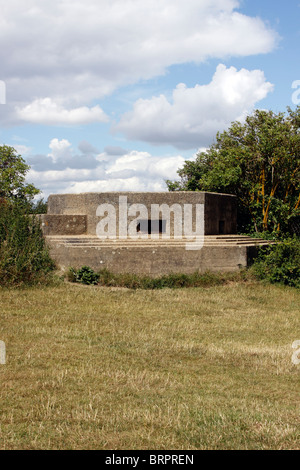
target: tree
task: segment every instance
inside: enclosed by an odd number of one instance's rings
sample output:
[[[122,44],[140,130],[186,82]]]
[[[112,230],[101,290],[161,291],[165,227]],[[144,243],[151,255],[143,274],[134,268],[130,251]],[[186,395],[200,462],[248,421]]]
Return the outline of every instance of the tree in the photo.
[[[51,258],[43,234],[38,217],[29,215],[30,212],[37,212],[45,207],[43,200],[33,204],[33,199],[40,191],[34,185],[26,183],[25,178],[30,168],[11,146],[0,146],[0,285],[21,285],[47,281],[48,274],[55,269],[55,264]]]
[[[300,106],[294,111],[287,107],[287,114],[256,110],[253,114],[247,117],[244,124],[237,121],[233,123],[227,131],[217,134],[215,143],[206,151],[198,154],[195,161],[186,161],[182,169],[177,170],[181,181],[167,181],[168,189],[172,191],[178,190],[209,191],[235,194],[238,199],[240,220],[245,229],[248,221],[258,231],[275,231],[286,230],[290,221],[300,215]]]
[[[4,145],[0,147],[0,197],[1,199],[24,203],[32,201],[35,195],[39,194],[40,190],[36,188],[33,184],[29,184],[25,182],[26,175],[30,168],[21,156],[17,154],[16,150],[12,147]]]

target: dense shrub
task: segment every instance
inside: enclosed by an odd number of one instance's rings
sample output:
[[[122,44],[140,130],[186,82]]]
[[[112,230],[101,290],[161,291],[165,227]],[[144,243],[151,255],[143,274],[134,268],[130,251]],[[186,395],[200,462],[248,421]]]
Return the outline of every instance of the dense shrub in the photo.
[[[275,245],[271,245],[265,248],[261,248],[260,253],[252,268],[256,276],[260,279],[264,279],[272,283],[277,283],[277,282],[294,287],[300,287],[300,240],[296,238],[291,238],[284,240]]]
[[[68,274],[68,280],[72,282],[78,282],[83,284],[92,285],[98,284],[99,278],[99,274],[95,273],[94,270],[87,266],[84,266],[76,271],[74,268],[70,268]]]
[[[12,203],[2,200],[0,203],[0,285],[4,286],[28,284],[33,284],[39,282],[44,281],[50,272],[54,270],[55,264],[51,258],[42,233],[38,217],[27,215],[23,206],[16,203]]]
[[[46,214],[47,212],[47,202],[42,198],[36,201],[31,201],[29,204],[29,208],[28,212],[31,214]]]

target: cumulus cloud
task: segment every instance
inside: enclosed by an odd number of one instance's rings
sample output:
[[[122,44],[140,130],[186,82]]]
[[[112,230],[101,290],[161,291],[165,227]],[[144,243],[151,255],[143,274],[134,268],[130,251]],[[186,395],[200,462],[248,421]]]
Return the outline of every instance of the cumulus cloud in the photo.
[[[228,68],[224,65],[220,64],[217,68],[212,80],[208,85],[197,85],[193,88],[189,88],[183,83],[179,84],[173,92],[171,103],[164,94],[150,99],[139,99],[134,105],[133,110],[124,114],[113,130],[123,132],[127,138],[141,140],[157,144],[172,144],[180,148],[194,148],[198,146],[206,146],[210,144],[217,132],[226,129],[233,120],[242,120],[244,116],[252,110],[255,104],[265,97],[273,89],[273,85],[266,81],[263,71],[257,70],[250,71],[245,69],[238,70],[233,67]]]
[[[119,155],[109,155],[105,152],[88,157],[93,159],[91,164],[86,160],[87,154],[79,153],[77,149],[73,149],[71,143],[66,139],[59,140],[54,137],[49,145],[51,151],[46,155],[36,155],[26,158],[31,167],[27,178],[28,182],[33,183],[42,190],[45,197],[52,193],[69,193],[97,191],[101,192],[110,191],[124,191],[128,190],[143,191],[166,191],[165,179],[176,179],[178,170],[184,163],[184,159],[181,155],[173,156],[153,156],[147,152],[131,151],[123,155],[121,147]],[[87,148],[88,142],[84,142]]]
[[[82,175],[84,170],[89,169],[93,170],[97,168],[99,164],[97,151],[93,147],[92,145],[87,142],[81,142],[78,146],[79,152],[74,150],[71,143],[66,139],[61,139],[53,138],[49,143],[50,152],[46,155],[30,155],[26,158],[28,163],[35,171],[42,172],[58,172],[53,174],[57,174],[59,179],[60,172],[64,170],[66,171],[70,171],[70,174],[75,175],[70,170],[80,170]],[[89,152],[85,151],[89,148]]]
[[[14,144],[13,147],[16,150],[17,154],[18,154],[24,157],[24,156],[29,155],[32,150],[31,148],[23,144]]]
[[[108,118],[103,111],[98,105],[91,108],[84,106],[68,110],[61,105],[55,102],[50,98],[36,99],[31,103],[22,108],[16,107],[16,117],[24,121],[36,124],[53,125],[74,125],[87,124],[95,122],[107,122]]]
[[[54,0],[50,2],[35,0],[13,0],[9,2],[0,0],[1,8],[0,49],[1,79],[6,83],[8,104],[3,122],[12,123],[22,119],[31,122],[73,124],[95,121],[102,122],[104,116],[99,107],[85,108],[86,104],[110,94],[119,87],[164,74],[170,65],[191,62],[199,63],[210,58],[251,55],[271,52],[276,44],[277,36],[261,19],[242,14],[238,9],[242,2],[235,0],[190,0],[183,4],[182,0],[142,0],[88,0],[84,2],[77,0]],[[12,115],[16,106],[18,110]]]
[[[135,174],[140,176],[145,179],[159,179],[163,180],[176,178],[178,176],[176,172],[179,167],[183,164],[184,160],[182,156],[160,157],[155,157],[147,152],[133,151],[116,159],[114,163],[108,167],[107,174],[111,177],[120,177]]]
[[[76,182],[68,186],[64,191],[64,193],[75,193],[90,192],[94,192],[127,191],[132,191],[133,187],[135,191],[162,192],[167,190],[163,181],[151,181],[143,180],[137,177],[129,177],[127,178],[119,178],[107,180],[106,179],[95,181],[88,181]]]
[[[112,156],[117,156],[124,155],[129,152],[127,150],[122,148],[123,147],[115,146],[106,146],[104,149],[104,151],[107,155]]]
[[[91,155],[99,153],[99,150],[92,145],[88,142],[85,139],[78,144],[78,149],[84,154],[91,154]]]

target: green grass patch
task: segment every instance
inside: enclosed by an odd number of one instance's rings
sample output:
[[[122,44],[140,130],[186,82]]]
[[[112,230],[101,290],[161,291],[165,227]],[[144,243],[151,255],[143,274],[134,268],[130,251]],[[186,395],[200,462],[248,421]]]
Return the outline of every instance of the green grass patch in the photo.
[[[292,363],[292,343],[300,337],[299,313],[300,291],[288,287],[249,282],[204,288],[147,290],[92,287],[67,283],[57,287],[18,289],[0,288],[0,339],[6,343],[7,364],[0,366],[0,449],[186,449],[257,449],[262,450],[299,449],[299,368]]]

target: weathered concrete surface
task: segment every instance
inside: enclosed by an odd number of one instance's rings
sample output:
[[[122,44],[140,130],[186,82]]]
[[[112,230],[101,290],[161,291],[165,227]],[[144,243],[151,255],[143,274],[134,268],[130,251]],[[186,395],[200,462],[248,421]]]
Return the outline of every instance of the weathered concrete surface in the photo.
[[[91,193],[50,195],[48,201],[48,214],[41,216],[44,233],[50,246],[52,256],[60,267],[65,268],[71,267],[78,268],[86,264],[96,271],[104,267],[113,272],[145,274],[153,276],[172,273],[187,273],[211,271],[236,271],[248,265],[256,254],[258,245],[266,242],[236,235],[236,197],[231,195],[201,192],[165,192],[161,193],[139,192],[113,192],[109,193]],[[197,205],[204,205],[204,245],[200,250],[186,250],[186,240],[174,232],[175,216],[171,209],[176,206],[179,210],[180,230],[183,235],[185,205],[193,206],[192,230],[196,229],[195,214]],[[96,238],[96,226],[105,214],[97,216],[97,208],[104,204],[110,204],[116,217],[116,230],[114,239]],[[124,213],[128,224],[135,219],[136,234],[142,238],[127,238],[127,225],[125,229],[125,237],[119,228],[119,223]],[[160,227],[166,227],[166,220],[170,220],[170,238],[163,228],[156,238],[148,234],[153,220]],[[134,215],[127,213],[133,204],[142,204],[147,213],[139,218],[137,212],[133,210]],[[153,205],[157,205],[161,210],[153,219],[152,212]]]
[[[45,236],[53,234],[58,235],[81,235],[86,234],[87,230],[87,215],[68,215],[46,214],[40,215],[41,225]]]
[[[205,217],[205,235],[226,234],[235,234],[237,230],[237,200],[235,196],[215,193],[204,193]]]
[[[190,274],[196,272],[238,271],[241,267],[247,267],[258,246],[267,243],[262,240],[255,240],[248,237],[231,236],[205,237],[203,249],[187,252],[185,242],[177,240],[164,241],[148,240],[102,241],[94,237],[85,236],[79,237],[65,237],[53,236],[47,238],[51,248],[51,254],[61,268],[67,268],[71,266],[77,268],[87,265],[97,271],[104,268],[116,273],[128,273],[145,274],[153,276],[174,273],[183,273]]]
[[[110,192],[108,193],[98,193],[64,194],[50,195],[48,199],[48,215],[59,215],[63,216],[70,215],[86,215],[87,219],[87,225],[86,234],[91,235],[96,235],[96,226],[100,219],[96,214],[98,206],[105,204],[110,204],[115,208],[117,221],[118,226],[119,214],[119,196],[127,197],[127,205],[138,204],[142,204],[146,206],[150,219],[151,209],[151,205],[157,204],[159,205],[166,204],[171,207],[174,204],[178,204],[183,207],[184,204],[192,204],[194,208],[198,204],[204,204],[204,232],[206,235],[221,234],[236,234],[237,213],[235,196],[214,193],[200,192]],[[53,224],[53,230],[46,233],[53,235],[62,233],[55,232],[55,227]],[[128,216],[128,222],[132,221],[137,216]],[[195,229],[194,223],[193,219],[193,229]]]

